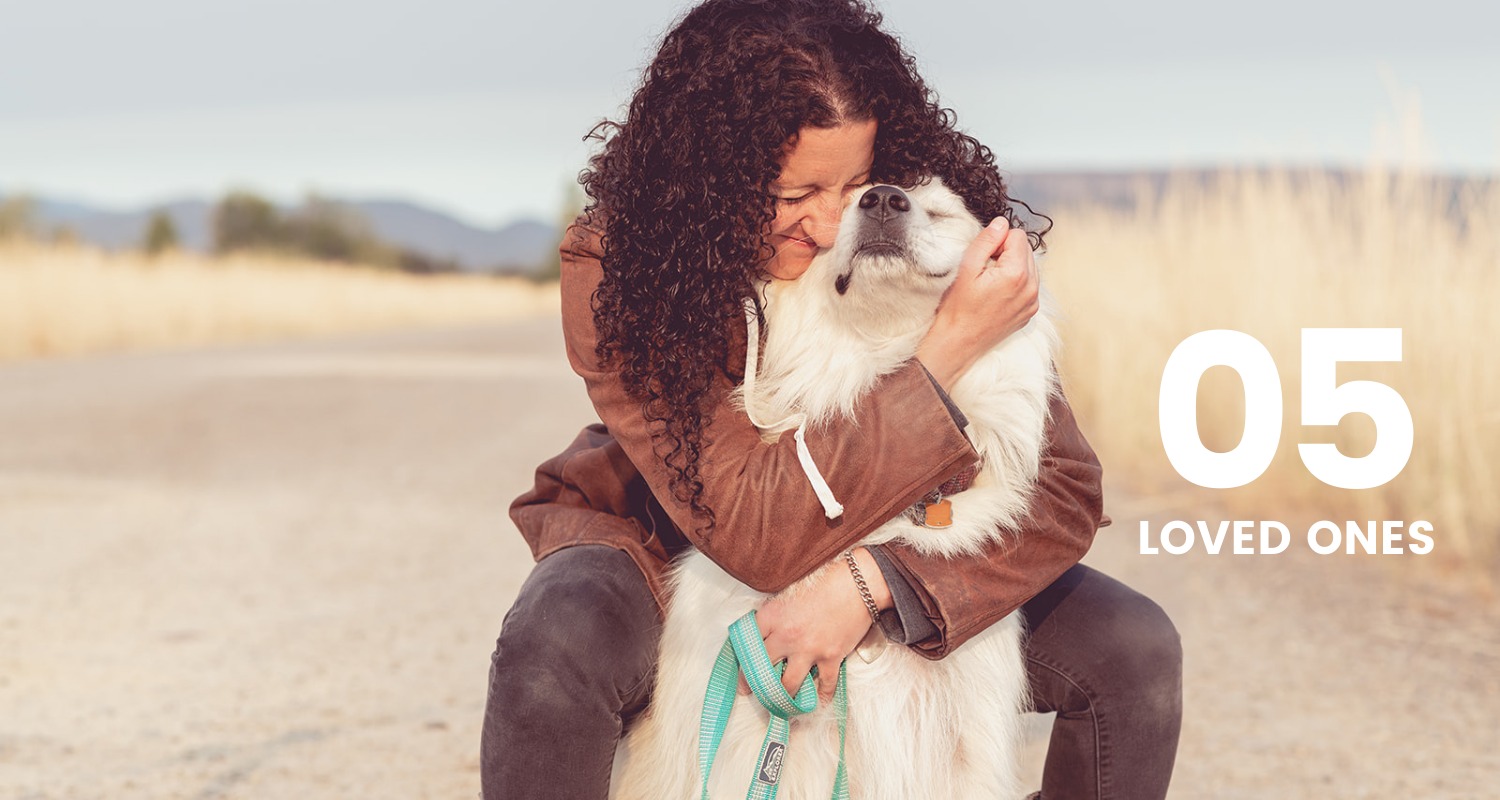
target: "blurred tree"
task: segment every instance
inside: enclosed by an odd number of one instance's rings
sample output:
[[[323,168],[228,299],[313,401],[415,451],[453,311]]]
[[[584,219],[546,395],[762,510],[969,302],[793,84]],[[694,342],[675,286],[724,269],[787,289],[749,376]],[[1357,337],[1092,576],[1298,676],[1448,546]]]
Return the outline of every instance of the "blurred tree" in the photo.
[[[564,199],[556,219],[556,228],[559,244],[568,227],[582,211],[587,198],[577,181],[568,183],[564,190]],[[560,276],[560,263],[558,250],[554,248],[547,253],[545,262],[539,265],[537,270],[533,274],[535,280],[542,282],[558,280]]]
[[[147,254],[156,255],[179,246],[179,237],[172,219],[165,211],[159,209],[153,213],[148,223],[145,235],[142,244],[142,248]]]
[[[284,221],[286,239],[297,251],[316,258],[394,268],[400,266],[400,254],[376,236],[368,222],[355,208],[310,193],[300,207]]]
[[[415,274],[428,274],[455,273],[463,271],[455,259],[434,257],[418,251],[402,248],[399,251],[399,265],[402,270]]]
[[[51,234],[51,239],[52,243],[58,245],[71,246],[79,244],[82,240],[82,238],[74,227],[66,224],[61,224],[53,228]]]
[[[213,249],[220,254],[249,248],[276,248],[282,245],[282,223],[274,206],[268,201],[248,191],[236,190],[229,193],[216,204],[213,215]]]
[[[454,259],[441,259],[386,242],[375,233],[373,227],[357,208],[313,193],[307,195],[302,205],[283,214],[270,202],[248,191],[238,190],[229,193],[215,206],[213,217],[214,250],[220,254],[240,249],[256,249],[423,274],[459,271]]]
[[[35,236],[37,231],[36,203],[29,195],[16,195],[0,201],[0,240],[14,238],[30,238]]]

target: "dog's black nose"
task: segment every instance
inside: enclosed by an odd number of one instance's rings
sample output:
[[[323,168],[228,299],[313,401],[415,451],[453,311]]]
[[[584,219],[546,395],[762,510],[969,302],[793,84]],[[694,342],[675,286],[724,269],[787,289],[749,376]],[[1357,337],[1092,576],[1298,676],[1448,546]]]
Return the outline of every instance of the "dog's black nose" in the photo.
[[[869,189],[860,199],[858,204],[866,216],[878,221],[883,221],[911,211],[910,200],[901,189],[893,186],[881,185]]]

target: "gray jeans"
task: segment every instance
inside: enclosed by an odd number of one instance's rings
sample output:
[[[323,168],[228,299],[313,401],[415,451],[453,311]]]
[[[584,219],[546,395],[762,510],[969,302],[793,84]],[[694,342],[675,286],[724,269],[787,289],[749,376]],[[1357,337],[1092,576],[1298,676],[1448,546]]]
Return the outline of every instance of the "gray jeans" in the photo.
[[[481,779],[484,798],[604,800],[621,730],[649,701],[661,622],[643,576],[624,552],[602,545],[579,545],[556,551],[537,563],[505,618],[492,659],[481,741]],[[1147,800],[1165,797],[1174,762],[1181,724],[1181,645],[1177,631],[1158,604],[1097,570],[1077,564],[1023,607],[1029,630],[1025,655],[1036,709],[1057,714],[1047,752],[1041,795],[1044,800]]]

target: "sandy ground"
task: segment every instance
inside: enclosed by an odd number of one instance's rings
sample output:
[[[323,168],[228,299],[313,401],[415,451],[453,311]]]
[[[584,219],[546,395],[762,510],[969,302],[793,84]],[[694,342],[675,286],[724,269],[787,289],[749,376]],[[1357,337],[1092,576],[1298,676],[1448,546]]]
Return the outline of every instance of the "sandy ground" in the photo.
[[[478,794],[477,742],[490,652],[502,618],[532,561],[504,512],[536,466],[594,418],[579,381],[567,370],[555,318],[493,327],[322,340],[314,343],[28,363],[0,366],[0,798],[456,798]],[[1446,587],[1417,587],[1369,559],[1317,557],[1294,548],[1282,556],[1149,557],[1136,554],[1136,521],[1202,517],[1166,501],[1134,500],[1111,488],[1108,511],[1115,519],[1085,560],[1159,601],[1181,630],[1186,653],[1185,720],[1173,798],[1500,798],[1500,610]],[[1037,716],[1029,766],[1038,776],[1048,718]]]

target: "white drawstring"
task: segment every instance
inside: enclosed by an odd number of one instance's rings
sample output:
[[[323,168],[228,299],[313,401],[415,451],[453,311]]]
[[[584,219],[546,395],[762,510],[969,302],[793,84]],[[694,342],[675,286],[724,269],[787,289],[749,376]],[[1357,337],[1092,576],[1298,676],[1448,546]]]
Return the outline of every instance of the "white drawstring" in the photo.
[[[757,309],[752,298],[746,298],[745,303],[748,336],[743,394],[747,414],[753,424],[762,429],[770,429],[795,421],[797,426],[794,436],[800,463],[820,502],[828,519],[838,518],[843,512],[843,508],[822,476],[809,451],[805,441],[806,414],[796,413],[776,423],[764,424],[757,420],[752,409],[758,363],[759,330]]]

